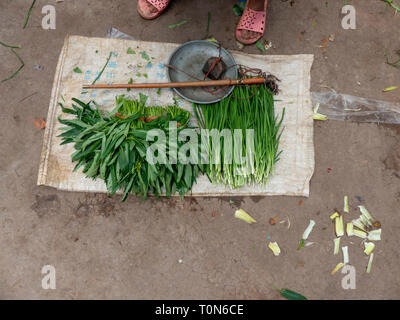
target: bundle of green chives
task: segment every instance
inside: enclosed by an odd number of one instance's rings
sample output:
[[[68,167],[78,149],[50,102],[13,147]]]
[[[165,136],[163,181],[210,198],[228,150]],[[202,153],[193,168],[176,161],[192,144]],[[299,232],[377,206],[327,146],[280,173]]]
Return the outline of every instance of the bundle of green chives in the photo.
[[[231,95],[217,103],[209,105],[193,105],[195,113],[201,128],[210,130],[215,129],[221,133],[225,129],[229,129],[232,135],[232,141],[234,141],[234,130],[239,130],[240,143],[232,143],[232,162],[226,161],[224,148],[229,147],[226,143],[226,138],[221,135],[219,143],[220,149],[216,148],[216,141],[209,137],[208,142],[208,150],[209,162],[206,171],[211,183],[222,183],[234,189],[252,183],[264,184],[268,182],[269,176],[274,173],[274,165],[280,156],[279,143],[282,132],[280,130],[284,115],[284,109],[280,118],[275,115],[273,94],[265,85],[256,87],[249,87],[237,86]],[[246,129],[254,129],[254,139],[247,135]],[[235,154],[247,160],[243,163],[238,163],[235,158]]]

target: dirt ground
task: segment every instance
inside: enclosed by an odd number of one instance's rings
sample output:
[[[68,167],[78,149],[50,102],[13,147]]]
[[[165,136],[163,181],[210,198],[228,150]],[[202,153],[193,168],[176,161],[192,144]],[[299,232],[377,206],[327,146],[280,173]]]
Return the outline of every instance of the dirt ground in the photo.
[[[300,292],[311,299],[400,299],[399,249],[400,213],[400,126],[354,123],[339,121],[315,122],[315,172],[311,182],[310,198],[282,197],[251,197],[235,198],[233,202],[226,198],[195,198],[142,201],[132,196],[123,204],[119,196],[110,198],[105,195],[62,192],[51,188],[36,186],[43,134],[34,124],[35,118],[46,118],[56,64],[65,36],[69,34],[103,37],[111,26],[142,40],[182,43],[204,37],[208,11],[212,12],[210,33],[228,49],[237,49],[234,32],[238,19],[232,12],[233,0],[203,1],[174,0],[165,14],[155,21],[144,21],[139,17],[134,0],[67,0],[60,4],[53,0],[38,0],[33,11],[27,29],[21,29],[31,0],[1,0],[0,5],[0,41],[11,44],[22,44],[19,52],[26,65],[14,79],[0,84],[1,107],[0,124],[1,155],[0,166],[0,299],[118,299],[281,299],[272,286],[285,287]],[[266,54],[288,54],[311,53],[316,56],[312,71],[312,91],[322,91],[326,85],[342,93],[400,103],[400,90],[382,93],[383,88],[400,84],[400,70],[385,64],[384,49],[388,49],[392,58],[396,57],[394,51],[400,49],[400,15],[379,0],[347,0],[356,7],[357,30],[344,30],[341,26],[343,1],[299,0],[290,1],[270,0],[265,37],[274,45]],[[342,209],[344,194],[349,196],[352,217],[357,217],[356,205],[364,204],[382,222],[382,241],[377,242],[371,274],[364,273],[368,261],[359,238],[347,238],[343,243],[349,244],[350,264],[356,268],[356,289],[344,290],[341,284],[343,274],[330,275],[331,271],[343,257],[333,255],[333,229],[329,219],[335,208]],[[0,78],[4,78],[18,68],[18,62],[7,47],[0,46]],[[41,9],[46,3],[56,6],[57,20],[56,30],[43,30]],[[56,290],[44,290],[41,285],[42,277],[41,270],[43,265],[53,265],[56,269]],[[310,219],[317,221],[310,239],[316,244],[297,251],[298,242]],[[259,223],[250,226],[232,216],[239,206],[250,213]],[[283,254],[275,258],[267,247],[269,236],[280,244]],[[290,230],[283,224],[269,225],[268,219],[275,216],[280,220],[289,217],[291,222]],[[190,22],[178,28],[168,30],[167,25],[191,18]],[[332,33],[336,40],[327,43],[327,49],[319,48]],[[244,52],[259,53],[258,49],[253,46],[244,48]],[[44,70],[35,70],[34,65],[44,66]]]

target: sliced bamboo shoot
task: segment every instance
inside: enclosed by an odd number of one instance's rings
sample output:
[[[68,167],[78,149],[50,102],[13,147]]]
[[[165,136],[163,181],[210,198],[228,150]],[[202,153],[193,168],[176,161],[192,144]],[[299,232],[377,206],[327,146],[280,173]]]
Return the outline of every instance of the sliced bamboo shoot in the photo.
[[[349,246],[344,246],[343,248],[342,246],[343,257],[344,261],[343,262],[344,264],[348,264],[349,262],[348,247]]]
[[[366,255],[370,255],[374,249],[375,248],[375,244],[371,242],[365,242],[364,244],[365,248],[364,252]]]
[[[344,263],[340,262],[342,263],[340,263],[332,270],[331,275],[333,275],[338,271],[344,266]]]
[[[343,216],[340,216],[335,218],[335,228],[336,236],[339,237],[343,236],[344,234]]]
[[[369,257],[369,261],[367,267],[366,273],[370,273],[373,259],[374,255],[374,253],[371,253]]]
[[[250,224],[252,223],[256,223],[256,220],[252,218],[249,214],[242,209],[240,209],[235,212],[235,217],[244,221]]]

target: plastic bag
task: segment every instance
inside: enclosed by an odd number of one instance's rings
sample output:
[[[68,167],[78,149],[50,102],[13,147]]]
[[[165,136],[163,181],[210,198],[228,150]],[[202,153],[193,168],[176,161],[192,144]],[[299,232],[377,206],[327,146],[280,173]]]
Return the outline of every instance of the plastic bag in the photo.
[[[395,103],[390,102],[364,98],[343,94],[337,93],[334,91],[328,91],[326,92],[311,92],[311,98],[314,106],[318,103],[320,104],[318,112],[327,116],[329,120],[347,120],[357,122],[382,123],[393,124],[400,124],[400,105]]]
[[[131,40],[135,40],[137,39],[133,37],[118,30],[118,29],[111,27],[107,32],[106,38],[122,39]]]

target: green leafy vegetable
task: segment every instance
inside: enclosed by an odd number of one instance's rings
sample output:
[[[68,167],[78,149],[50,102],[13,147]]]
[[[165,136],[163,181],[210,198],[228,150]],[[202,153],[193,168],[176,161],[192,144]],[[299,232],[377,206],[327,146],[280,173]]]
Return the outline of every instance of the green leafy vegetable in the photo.
[[[131,192],[145,198],[151,193],[157,197],[165,191],[167,198],[178,192],[182,198],[191,189],[196,180],[198,174],[203,171],[203,167],[197,164],[163,163],[157,162],[153,164],[147,161],[146,156],[150,143],[146,138],[149,131],[157,128],[164,132],[167,142],[165,151],[168,158],[172,156],[168,138],[170,121],[176,121],[179,125],[177,129],[177,134],[188,126],[191,113],[176,106],[161,107],[157,106],[146,107],[147,96],[140,93],[140,101],[129,100],[122,96],[116,98],[116,107],[112,112],[100,111],[98,105],[92,101],[87,104],[77,99],[73,99],[72,108],[67,108],[60,103],[63,113],[74,115],[74,119],[58,119],[64,126],[60,135],[63,144],[73,143],[76,151],[71,155],[72,162],[77,162],[75,170],[82,168],[82,172],[88,177],[95,179],[100,178],[104,180],[109,194],[114,194],[119,190],[123,190],[123,202]],[[184,145],[185,141],[177,141],[177,152]]]

